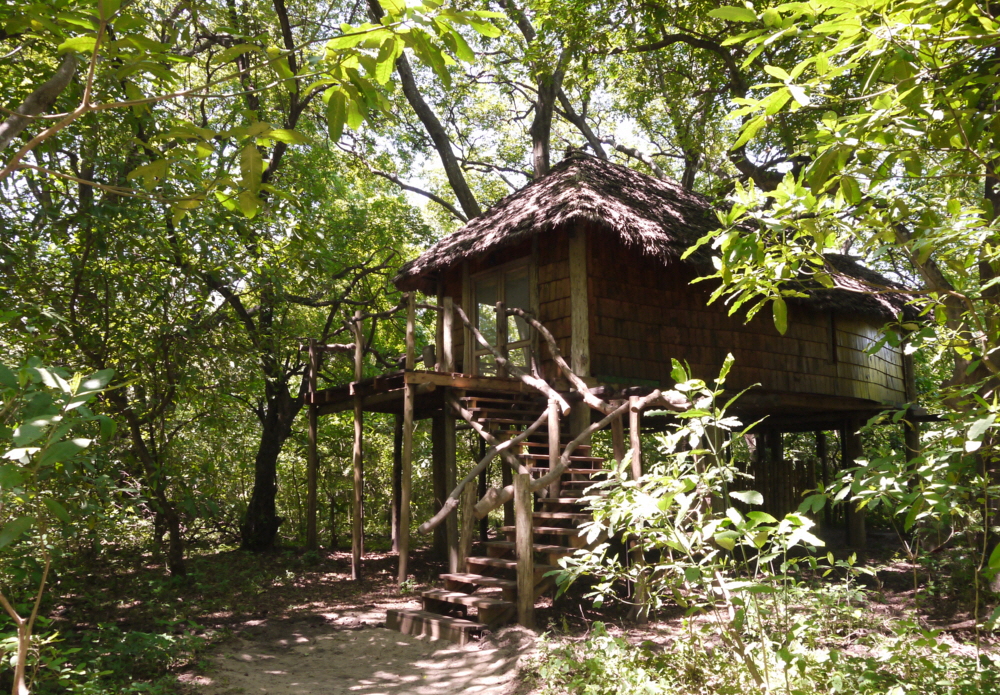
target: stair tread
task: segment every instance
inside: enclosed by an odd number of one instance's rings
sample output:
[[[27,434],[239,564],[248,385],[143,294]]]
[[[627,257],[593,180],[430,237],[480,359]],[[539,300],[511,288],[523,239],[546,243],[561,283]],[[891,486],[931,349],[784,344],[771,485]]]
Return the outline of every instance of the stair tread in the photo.
[[[516,581],[502,578],[492,577],[471,573],[447,573],[439,575],[442,580],[448,580],[482,586],[516,589],[517,585]]]
[[[509,569],[517,569],[517,561],[508,559],[477,556],[466,558],[466,562],[476,565],[483,565],[500,568]],[[558,566],[545,564],[535,563],[534,568],[535,573],[546,572],[560,569]]]
[[[470,639],[481,634],[487,626],[471,620],[439,614],[419,609],[402,608],[386,610],[386,627],[407,634],[417,636],[421,635],[433,639],[446,639],[456,642],[461,645],[468,643]]]
[[[573,554],[576,550],[570,547],[550,544],[533,543],[533,548],[535,552],[552,554],[556,553],[567,554]],[[502,548],[512,550],[516,549],[516,542],[512,541],[490,541],[484,544],[489,547]]]
[[[595,468],[590,469],[584,468],[567,468],[562,472],[565,474],[585,474],[608,473],[609,471],[605,469]],[[548,468],[534,467],[534,470],[547,472]]]
[[[538,498],[538,502],[543,503],[547,502],[550,503],[581,505],[587,504],[582,497],[566,496],[556,498],[548,497],[544,497]]]
[[[420,592],[420,596],[435,600],[479,608],[502,607],[514,607],[512,602],[480,595],[449,591],[445,589],[428,589]]]
[[[553,512],[542,511],[538,512],[534,512],[533,516],[542,519],[554,519],[573,520],[588,521],[593,519],[592,515],[587,513],[565,512]]]
[[[544,526],[533,526],[533,532],[537,534],[562,535],[572,535],[580,533],[579,529],[575,528]],[[500,532],[516,532],[516,527],[512,526],[504,526],[500,528]]]
[[[584,461],[594,461],[603,462],[607,459],[603,457],[576,455],[571,455],[569,458],[571,462]],[[537,460],[548,460],[548,453],[525,453],[521,455],[526,458]],[[603,470],[601,469],[593,469],[596,470]]]

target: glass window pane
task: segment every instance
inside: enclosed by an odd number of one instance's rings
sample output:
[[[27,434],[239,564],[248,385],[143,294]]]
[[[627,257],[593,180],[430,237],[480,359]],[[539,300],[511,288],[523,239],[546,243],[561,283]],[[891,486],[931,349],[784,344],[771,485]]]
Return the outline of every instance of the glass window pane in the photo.
[[[526,369],[530,366],[528,360],[529,348],[525,347],[511,350],[509,356],[510,362],[514,365],[521,368]]]
[[[506,273],[505,280],[505,306],[510,307],[516,307],[527,311],[530,307],[528,272],[527,267]],[[516,342],[528,339],[528,324],[520,317],[508,317],[508,342]]]
[[[477,327],[487,341],[492,345],[497,345],[496,320],[497,285],[495,280],[485,280],[476,282],[475,288],[477,309]]]
[[[482,355],[477,358],[477,374],[485,376],[496,376],[497,372],[496,364],[494,356],[491,353],[486,355]]]

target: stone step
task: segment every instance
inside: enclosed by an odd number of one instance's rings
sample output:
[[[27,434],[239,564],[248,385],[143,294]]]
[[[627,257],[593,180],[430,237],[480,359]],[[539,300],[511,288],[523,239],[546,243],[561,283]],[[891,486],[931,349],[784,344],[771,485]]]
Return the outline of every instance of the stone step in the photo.
[[[424,606],[424,610],[435,613],[446,613],[452,608],[458,607],[464,612],[469,606],[477,609],[477,621],[492,628],[509,622],[515,617],[516,605],[511,601],[444,589],[428,589],[420,592]]]
[[[463,645],[478,637],[485,628],[484,624],[465,619],[437,614],[422,610],[410,609],[388,609],[386,617],[386,628],[414,636],[425,636],[432,640],[444,639]]]

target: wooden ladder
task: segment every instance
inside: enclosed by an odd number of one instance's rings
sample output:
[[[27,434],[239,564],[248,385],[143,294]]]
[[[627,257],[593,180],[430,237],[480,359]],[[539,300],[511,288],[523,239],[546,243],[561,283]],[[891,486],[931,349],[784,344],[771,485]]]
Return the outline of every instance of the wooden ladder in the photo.
[[[448,639],[463,644],[483,632],[516,621],[518,592],[516,577],[516,527],[503,525],[500,530],[504,538],[478,544],[478,553],[466,558],[464,572],[442,574],[443,588],[421,590],[422,610],[402,609],[387,611],[387,627],[409,634]],[[604,473],[604,458],[592,456],[590,445],[580,445],[574,450],[570,466],[561,476],[557,496],[549,496],[555,485],[536,498],[532,519],[534,556],[534,601],[555,587],[554,579],[544,575],[558,568],[558,559],[571,554],[585,545],[585,539],[578,527],[592,518],[581,498],[586,488]],[[479,421],[493,430],[513,432],[534,422],[541,413],[544,404],[524,399],[468,396],[464,406],[476,414]],[[548,472],[548,436],[537,435],[525,441],[518,456],[537,478]],[[561,444],[566,445],[570,438],[563,433]]]

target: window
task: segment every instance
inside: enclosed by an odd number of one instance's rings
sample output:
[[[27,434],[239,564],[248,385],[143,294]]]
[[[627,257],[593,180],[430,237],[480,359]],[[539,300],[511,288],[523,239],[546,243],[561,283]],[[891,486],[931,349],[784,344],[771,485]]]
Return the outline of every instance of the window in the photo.
[[[508,308],[513,307],[530,310],[529,265],[525,262],[518,263],[477,276],[473,280],[472,291],[476,308],[475,325],[486,340],[503,354],[507,355],[511,363],[519,367],[531,368],[530,354],[531,342],[528,323],[520,317],[508,316],[506,322],[497,323],[496,303],[501,302]],[[474,350],[475,374],[490,376],[502,375],[491,352],[474,340]]]

